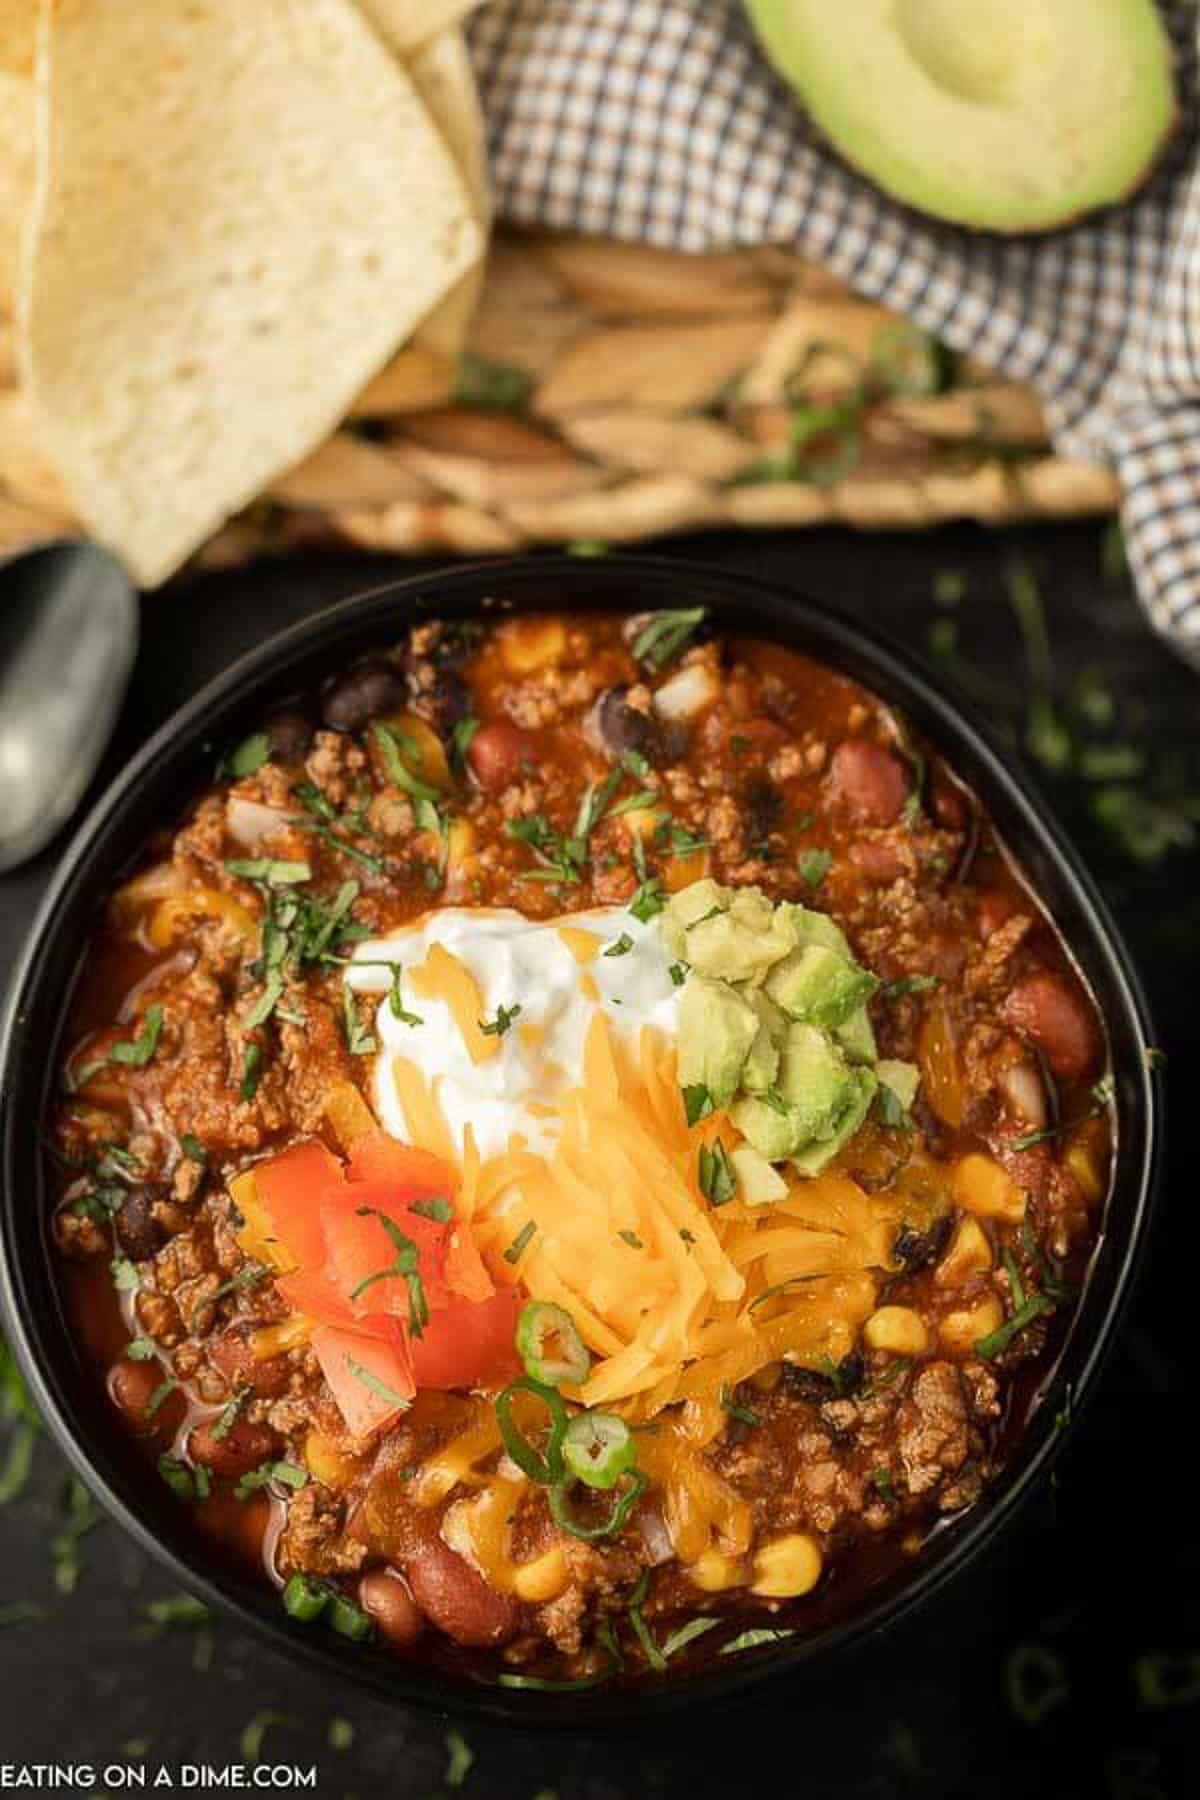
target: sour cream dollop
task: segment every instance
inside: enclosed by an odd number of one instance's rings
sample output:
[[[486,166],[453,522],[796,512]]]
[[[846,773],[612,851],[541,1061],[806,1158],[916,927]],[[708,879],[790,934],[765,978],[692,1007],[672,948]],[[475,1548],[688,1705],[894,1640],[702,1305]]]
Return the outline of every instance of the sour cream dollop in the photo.
[[[678,993],[655,918],[644,924],[623,908],[613,906],[564,916],[552,922],[532,921],[512,909],[438,909],[416,924],[358,945],[345,977],[355,992],[388,994],[393,976],[385,964],[401,966],[404,1010],[420,1017],[420,1024],[405,1023],[384,999],[377,1010],[375,1030],[379,1045],[373,1080],[373,1105],[383,1129],[402,1141],[414,1135],[395,1082],[395,1058],[416,1064],[435,1093],[450,1132],[461,1151],[468,1122],[483,1157],[501,1153],[513,1133],[522,1133],[535,1151],[548,1147],[547,1123],[534,1109],[581,1081],[586,1033],[598,1010],[604,1013],[615,1036],[635,1043],[643,1026],[677,1037]],[[417,994],[404,977],[424,964],[433,945],[440,944],[469,970],[480,990],[482,1021],[493,1021],[519,1007],[489,1060],[474,1062],[449,1004],[435,995]],[[582,961],[571,941],[579,932],[595,936],[597,955]]]

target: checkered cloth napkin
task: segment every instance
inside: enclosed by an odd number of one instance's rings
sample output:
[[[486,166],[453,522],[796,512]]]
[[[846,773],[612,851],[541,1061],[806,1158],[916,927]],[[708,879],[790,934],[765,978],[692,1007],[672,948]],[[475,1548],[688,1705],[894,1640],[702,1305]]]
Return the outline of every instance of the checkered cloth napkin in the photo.
[[[1114,465],[1124,487],[1123,520],[1129,557],[1146,611],[1155,627],[1200,666],[1200,112],[1197,108],[1197,0],[1162,0],[1178,56],[1181,127],[1154,179],[1128,206],[1048,237],[1000,239],[934,223],[886,199],[822,146],[793,97],[765,62],[737,0],[491,0],[474,16],[469,36],[488,121],[491,163],[499,214],[512,223],[570,229],[691,251],[764,243],[785,244],[830,267],[862,293],[907,314],[925,330],[1039,390],[1058,449],[1071,457]]]

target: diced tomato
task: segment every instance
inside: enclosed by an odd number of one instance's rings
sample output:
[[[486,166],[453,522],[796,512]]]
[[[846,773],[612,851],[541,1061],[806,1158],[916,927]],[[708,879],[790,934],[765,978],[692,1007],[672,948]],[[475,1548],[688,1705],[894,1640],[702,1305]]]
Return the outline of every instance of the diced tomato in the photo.
[[[276,1289],[291,1308],[319,1324],[357,1328],[355,1311],[339,1292],[338,1287],[320,1270],[298,1272],[276,1278]]]
[[[478,1303],[456,1299],[432,1316],[421,1337],[412,1341],[410,1347],[414,1377],[418,1388],[460,1388],[500,1386],[520,1372],[514,1341],[517,1320],[524,1297],[516,1288],[499,1290],[489,1299]]]
[[[392,1181],[353,1181],[327,1191],[321,1206],[328,1256],[328,1272],[339,1292],[357,1314],[381,1310],[408,1319],[410,1286],[403,1274],[375,1279],[354,1299],[356,1288],[395,1264],[400,1251],[378,1215],[388,1218],[417,1249],[417,1270],[429,1307],[441,1306],[447,1298],[445,1271],[451,1225],[412,1211],[409,1196],[400,1194]]]
[[[297,1145],[252,1167],[256,1195],[270,1220],[274,1233],[283,1242],[301,1269],[312,1270],[323,1268],[326,1253],[320,1206],[322,1193],[344,1179],[341,1165],[322,1143],[313,1140]]]
[[[417,1390],[402,1330],[394,1320],[375,1314],[361,1321],[371,1334],[322,1325],[312,1334],[312,1345],[324,1376],[349,1430],[356,1436],[368,1436],[396,1418]]]
[[[456,1174],[439,1158],[425,1150],[399,1143],[381,1130],[377,1130],[357,1140],[350,1153],[348,1173],[354,1182],[389,1182],[415,1197],[440,1195],[452,1201],[457,1187]]]

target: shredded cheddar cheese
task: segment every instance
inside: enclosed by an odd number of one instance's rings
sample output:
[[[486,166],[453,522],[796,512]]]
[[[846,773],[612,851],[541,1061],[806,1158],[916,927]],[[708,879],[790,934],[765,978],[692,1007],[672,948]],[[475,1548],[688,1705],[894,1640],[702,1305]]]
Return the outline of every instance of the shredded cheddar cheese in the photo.
[[[476,1064],[491,1060],[500,1050],[499,1034],[487,1034],[482,1030],[483,1001],[474,975],[462,961],[440,943],[434,943],[429,949],[425,962],[410,970],[407,979],[414,992],[421,996],[443,1000],[451,1012],[472,1061]]]
[[[551,1148],[537,1154],[515,1135],[506,1152],[481,1164],[473,1180],[472,1229],[496,1280],[519,1279],[535,1298],[556,1302],[570,1312],[595,1359],[589,1378],[567,1397],[592,1406],[617,1407],[642,1420],[681,1400],[711,1407],[724,1388],[787,1356],[813,1361],[846,1355],[876,1301],[876,1270],[887,1266],[896,1221],[888,1204],[873,1200],[846,1177],[828,1174],[797,1184],[776,1207],[711,1206],[698,1186],[697,1157],[700,1145],[734,1133],[722,1114],[689,1129],[684,1115],[671,1043],[646,1030],[634,1054],[620,1045],[603,1013],[596,1013],[584,1044],[583,1082],[545,1105],[554,1126]],[[407,1116],[427,1120],[432,1100],[424,1088]]]

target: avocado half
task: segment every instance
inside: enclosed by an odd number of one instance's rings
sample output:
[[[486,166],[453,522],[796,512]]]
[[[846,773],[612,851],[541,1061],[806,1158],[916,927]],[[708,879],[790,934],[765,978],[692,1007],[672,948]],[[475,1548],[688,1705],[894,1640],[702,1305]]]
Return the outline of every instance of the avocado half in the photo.
[[[795,89],[826,136],[850,163],[892,196],[931,215],[974,228],[1008,232],[1046,231],[1129,196],[1146,177],[1173,126],[1175,115],[1171,45],[1153,0],[745,0],[749,14],[771,61]]]

